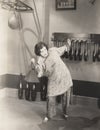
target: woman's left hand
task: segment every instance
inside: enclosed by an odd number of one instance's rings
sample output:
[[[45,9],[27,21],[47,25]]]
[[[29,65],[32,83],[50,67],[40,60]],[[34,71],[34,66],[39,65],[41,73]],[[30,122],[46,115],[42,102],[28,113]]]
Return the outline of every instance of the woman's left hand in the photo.
[[[70,48],[71,44],[71,41],[68,37],[67,42],[67,43]]]
[[[68,37],[67,41],[67,45],[66,43],[67,48],[67,52],[69,52],[71,45],[71,41]]]

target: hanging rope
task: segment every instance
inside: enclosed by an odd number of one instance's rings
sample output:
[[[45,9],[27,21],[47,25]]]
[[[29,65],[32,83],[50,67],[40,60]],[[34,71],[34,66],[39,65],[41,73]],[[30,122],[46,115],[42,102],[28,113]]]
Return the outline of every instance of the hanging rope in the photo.
[[[28,57],[27,56],[27,51],[32,59],[32,57],[35,57],[30,50],[29,45],[28,47],[28,43],[26,43],[24,35],[27,32],[31,32],[35,38],[36,38],[38,42],[39,41],[43,38],[40,37],[42,37],[42,33],[39,19],[36,6],[35,1],[33,0],[34,8],[34,10],[29,6],[19,0],[17,2],[17,0],[14,2],[10,2],[0,1],[2,8],[6,9],[10,11],[13,11],[13,15],[8,21],[8,26],[12,29],[18,29],[19,31],[20,41],[21,39],[21,45],[19,46],[20,54],[21,57],[21,48],[22,50],[23,55],[24,59],[23,57],[25,68],[29,67],[28,66],[28,62],[27,61]],[[29,28],[25,28],[23,29],[22,23],[21,12],[30,11],[28,10],[32,11],[28,13],[32,13],[36,28],[37,32],[37,33],[33,31],[33,30]],[[19,59],[20,61],[19,65],[20,67],[20,72],[22,72],[21,63],[21,58]],[[17,11],[18,15],[16,13]]]
[[[25,63],[26,73],[28,72],[29,69],[28,69],[28,57],[27,57],[27,51],[29,54],[31,58],[36,58],[30,50],[28,46],[28,43],[27,44],[24,37],[24,35],[28,31],[28,32],[31,32],[33,34],[33,36],[35,36],[37,40],[38,41],[39,40],[38,35],[32,29],[29,28],[25,28],[24,29],[22,28],[19,30],[20,32],[21,41],[22,41],[23,56],[24,55],[24,63]],[[21,17],[20,17],[20,23],[21,23]],[[20,15],[21,16],[21,15]]]
[[[34,0],[33,0],[34,8],[35,11],[34,12],[36,13],[37,23],[39,28],[39,32],[40,38],[41,40],[42,33],[40,23],[37,11],[36,5]],[[35,15],[35,14],[34,13],[34,15]]]
[[[23,28],[21,22],[22,24],[22,20],[20,12],[18,13],[19,15],[19,34],[21,42],[21,48],[23,56],[24,64],[25,68],[25,72],[29,71],[28,70],[28,59],[26,51],[27,51],[24,44],[23,39],[22,32]],[[20,69],[21,71],[20,72],[22,73],[22,68]],[[20,68],[22,66],[21,64]]]
[[[29,32],[33,33],[33,34],[38,40],[38,37],[34,31],[29,28],[24,28],[23,30],[22,28],[22,31],[21,35],[23,40],[24,45],[26,48],[30,56],[30,57],[34,57],[27,44],[24,37],[25,32],[29,31]]]
[[[39,41],[41,36],[39,29],[36,19],[34,12],[32,12],[33,17],[36,27],[38,35]]]

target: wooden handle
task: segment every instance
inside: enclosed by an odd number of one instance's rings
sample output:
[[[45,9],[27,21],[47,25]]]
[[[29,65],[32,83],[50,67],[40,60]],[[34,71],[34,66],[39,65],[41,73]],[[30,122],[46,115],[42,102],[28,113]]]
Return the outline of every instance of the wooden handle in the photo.
[[[78,39],[74,44],[74,59],[76,62],[77,58],[77,47]]]
[[[84,54],[84,60],[87,61],[88,59],[88,45],[87,41],[85,41],[85,45]]]
[[[74,41],[73,39],[71,42],[71,45],[69,53],[69,59],[72,60],[73,58],[73,51],[74,47],[73,49]]]
[[[96,50],[96,44],[94,42],[94,46],[93,55],[92,53],[93,62],[97,61],[96,60],[96,56],[97,58],[96,53],[97,53]]]
[[[83,43],[82,39],[79,43],[79,50],[78,52],[79,54],[78,53],[79,61],[83,60],[82,59],[82,41]]]
[[[97,59],[99,62],[100,60],[100,45],[99,43],[98,48]]]

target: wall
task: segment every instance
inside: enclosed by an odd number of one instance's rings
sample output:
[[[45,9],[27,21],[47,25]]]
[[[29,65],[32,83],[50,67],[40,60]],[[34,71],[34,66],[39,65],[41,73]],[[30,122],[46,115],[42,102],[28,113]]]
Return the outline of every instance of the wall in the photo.
[[[38,41],[38,40],[34,35],[32,32],[33,31],[38,35],[37,33],[35,21],[34,16],[36,17],[36,11],[32,11],[34,12],[34,14],[30,13],[19,13],[21,14],[21,18],[23,27],[24,30],[19,31],[19,29],[17,29],[15,30],[8,27],[8,21],[11,16],[12,16],[13,12],[14,11],[10,11],[2,9],[0,5],[0,75],[5,74],[18,74],[22,72],[24,75],[26,72],[27,68],[30,64],[30,60],[32,57],[29,53],[26,47],[25,46],[24,41],[23,43],[22,35],[24,35],[24,39],[29,49],[30,53],[34,55],[33,50],[34,50],[34,46]],[[44,29],[45,21],[45,0],[36,0],[36,5],[38,16],[39,19],[42,32],[42,40],[44,36],[45,27]],[[30,1],[25,1],[26,3],[34,9],[35,9],[35,7],[33,1],[34,0],[28,0]],[[29,30],[28,32],[25,28],[28,28]]]
[[[6,56],[7,48],[7,43],[6,45],[7,41],[7,35],[5,35],[6,33],[6,29],[5,31],[6,26],[4,24],[6,23],[7,19],[8,18],[2,16],[5,15],[6,12],[3,12],[0,8],[0,13],[2,13],[2,14],[0,18],[0,38],[1,36],[0,41],[0,74],[5,73],[6,73],[7,67],[7,54]]]
[[[76,10],[72,10],[58,11],[55,10],[55,0],[51,0],[51,4],[50,17],[50,37],[53,31],[54,32],[70,32],[75,33],[73,32],[78,33],[100,33],[100,29],[99,31],[100,26],[99,21],[100,23],[100,18],[99,16],[100,10],[99,6],[100,2],[99,0],[96,0],[95,4],[93,5],[92,6],[89,2],[89,0],[77,0],[76,7],[77,5]],[[55,24],[56,23],[58,24]]]
[[[91,5],[88,0],[77,0],[77,9],[75,10],[55,11],[55,0],[36,0],[36,5],[40,22],[42,30],[42,36],[45,42],[46,41],[51,47],[51,41],[52,33],[56,32],[60,32],[85,33],[100,33],[100,29],[99,31],[100,25],[99,23],[100,19],[99,15],[100,13],[100,7],[99,9],[100,1],[98,0],[96,0],[96,1],[95,5]],[[25,73],[26,71],[26,67],[29,66],[29,62],[31,57],[28,52],[25,48],[23,44],[23,42],[20,36],[19,30],[12,30],[12,29],[8,27],[8,19],[11,14],[12,13],[6,10],[0,8],[0,36],[2,36],[0,40],[0,75],[5,74],[19,74],[20,72]],[[99,63],[95,62],[95,63],[90,62],[84,63],[85,62],[78,63],[80,62],[70,63],[68,61],[68,66],[71,72],[73,79],[78,80],[100,82],[100,71],[99,73],[100,68]],[[37,34],[36,28],[32,14],[26,13],[22,13],[21,16],[22,18],[23,28],[29,28],[36,32]],[[32,33],[28,31],[24,33],[26,43],[29,48],[31,53],[33,53],[33,49],[35,44],[37,41],[36,37],[34,37]],[[32,0],[30,1],[26,1],[28,5],[30,5],[34,8],[32,1]]]
[[[75,33],[100,33],[100,16],[99,18],[100,11],[99,4],[100,6],[100,1],[98,0],[96,0],[95,4],[93,5],[92,6],[89,2],[89,0],[77,0],[76,7],[77,5],[76,10],[72,10],[56,11],[55,6],[55,0],[51,0],[50,7],[50,24],[49,29],[50,27],[49,34],[49,42],[51,47],[52,45],[51,39],[52,37],[52,33],[57,32]],[[96,82],[100,82],[100,63],[95,62],[94,64],[92,61],[87,62],[81,61],[83,62],[70,62],[65,60],[66,63],[67,61],[67,64],[71,72],[72,76],[73,79],[78,80],[89,81]]]

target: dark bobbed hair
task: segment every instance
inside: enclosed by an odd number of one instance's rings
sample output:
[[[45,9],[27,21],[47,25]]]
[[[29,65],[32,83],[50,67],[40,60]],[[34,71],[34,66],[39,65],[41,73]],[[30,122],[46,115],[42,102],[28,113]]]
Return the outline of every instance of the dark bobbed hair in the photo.
[[[48,47],[47,44],[41,41],[39,42],[35,45],[34,51],[37,56],[40,56],[40,51],[43,47],[47,47],[46,48],[48,51]]]

